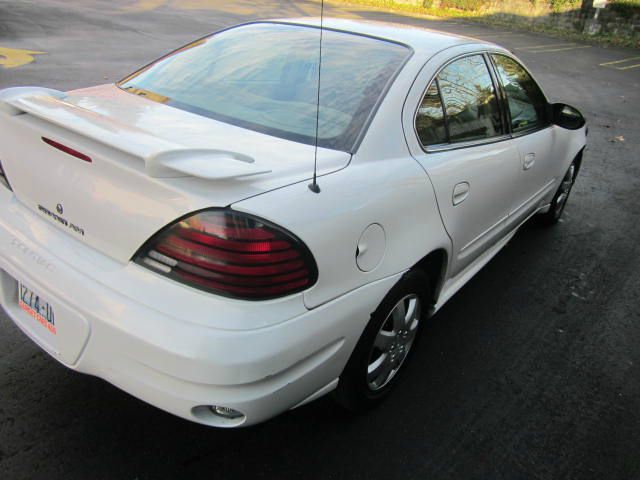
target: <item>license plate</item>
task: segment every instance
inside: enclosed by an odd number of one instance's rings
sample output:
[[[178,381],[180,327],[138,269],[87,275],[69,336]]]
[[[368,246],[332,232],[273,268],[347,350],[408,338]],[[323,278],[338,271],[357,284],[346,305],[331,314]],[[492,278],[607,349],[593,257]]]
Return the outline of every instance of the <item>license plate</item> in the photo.
[[[32,317],[52,334],[56,335],[55,317],[53,307],[40,295],[20,282],[19,285],[19,294],[18,301],[20,308]]]

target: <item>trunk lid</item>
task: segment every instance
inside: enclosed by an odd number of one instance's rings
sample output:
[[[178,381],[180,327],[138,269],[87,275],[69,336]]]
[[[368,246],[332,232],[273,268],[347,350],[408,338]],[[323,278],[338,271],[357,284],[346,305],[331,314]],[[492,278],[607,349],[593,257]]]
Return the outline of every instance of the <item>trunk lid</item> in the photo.
[[[314,147],[248,130],[180,110],[127,93],[111,84],[66,93],[26,87],[0,91],[0,160],[17,198],[47,221],[84,243],[121,262],[127,262],[147,239],[160,229],[182,216],[202,208],[219,207],[289,184],[309,179],[313,172]],[[351,154],[318,148],[318,174],[324,174],[346,167]],[[89,162],[57,148],[56,142],[89,157]]]

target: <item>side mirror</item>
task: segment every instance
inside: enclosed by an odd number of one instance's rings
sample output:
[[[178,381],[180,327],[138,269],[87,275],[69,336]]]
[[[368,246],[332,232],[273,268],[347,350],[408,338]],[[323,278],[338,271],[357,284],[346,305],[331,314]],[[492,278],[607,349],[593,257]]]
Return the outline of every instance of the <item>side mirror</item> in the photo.
[[[580,112],[575,108],[565,104],[560,103],[551,104],[552,116],[552,121],[554,124],[566,129],[575,130],[582,128],[586,123],[586,121]]]

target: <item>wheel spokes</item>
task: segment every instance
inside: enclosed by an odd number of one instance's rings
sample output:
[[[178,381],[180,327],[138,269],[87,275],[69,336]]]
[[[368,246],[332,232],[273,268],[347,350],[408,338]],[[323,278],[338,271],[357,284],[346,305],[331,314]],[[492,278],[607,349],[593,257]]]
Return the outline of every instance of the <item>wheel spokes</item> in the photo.
[[[405,320],[405,329],[410,329],[416,318],[417,311],[418,307],[418,298],[408,298],[408,308],[406,309]]]
[[[418,324],[416,323],[413,327],[408,329],[403,343],[408,346],[412,343],[415,338],[416,335],[418,330]]]
[[[390,331],[380,330],[378,333],[374,342],[374,346],[383,352],[387,352],[390,348],[395,338],[394,332]]]
[[[392,371],[393,367],[391,360],[391,356],[389,354],[383,353],[376,361],[369,365],[368,369],[367,378],[369,384],[379,388],[380,387],[385,384]]]
[[[407,314],[405,306],[405,301],[404,299],[398,303],[394,308],[392,312],[393,322],[393,329],[395,333],[396,333],[405,328],[406,322],[406,316]]]

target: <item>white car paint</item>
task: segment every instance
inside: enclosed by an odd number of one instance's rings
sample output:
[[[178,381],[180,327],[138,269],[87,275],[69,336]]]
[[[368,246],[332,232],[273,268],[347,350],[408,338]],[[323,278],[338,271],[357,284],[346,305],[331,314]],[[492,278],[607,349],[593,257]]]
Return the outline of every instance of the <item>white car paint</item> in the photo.
[[[455,57],[474,52],[507,52],[497,46],[467,38],[401,26],[328,19],[324,26],[400,41],[414,50],[386,94],[354,155],[320,148],[318,157],[319,195],[307,189],[313,166],[313,146],[261,134],[153,102],[105,85],[63,93],[29,86],[0,92],[0,158],[14,191],[0,187],[0,301],[11,318],[30,338],[69,368],[99,376],[159,408],[193,421],[221,427],[255,424],[332,391],[372,312],[401,276],[433,251],[443,257],[434,313],[496,253],[528,217],[547,207],[565,171],[586,142],[584,128],[573,132],[552,126],[531,135],[460,149],[426,153],[414,132],[414,113],[429,82],[442,66]],[[248,301],[220,297],[167,279],[130,261],[135,252],[157,231],[185,214],[204,208],[229,206],[234,210],[262,217],[294,233],[308,246],[320,270],[317,282],[305,291],[274,300]],[[18,281],[32,287],[56,307],[58,335],[52,336],[16,305]],[[39,204],[52,208],[63,202],[66,216],[84,228],[85,236],[78,235],[39,210]],[[40,142],[40,136],[49,136],[96,159],[87,165]],[[213,416],[208,405],[230,406],[246,415],[238,421]],[[208,157],[225,165],[223,173],[209,168]],[[536,153],[533,168],[522,169],[529,153]],[[453,195],[469,198],[454,207]],[[316,20],[291,20],[316,25]]]
[[[161,228],[184,214],[214,205],[225,206],[240,198],[261,194],[275,188],[307,178],[309,174],[309,158],[313,158],[313,147],[247,130],[160,104],[129,94],[111,84],[57,96],[31,96],[20,90],[16,96],[11,88],[0,94],[0,100],[8,114],[3,125],[3,138],[13,139],[4,143],[2,154],[4,158],[24,158],[28,159],[5,167],[14,171],[9,175],[26,180],[12,185],[19,199],[37,209],[39,204],[53,208],[63,197],[68,217],[86,230],[85,243],[125,264],[145,240]],[[171,161],[191,150],[191,160],[230,149],[220,145],[233,145],[233,151],[228,154],[257,160],[252,163],[222,158],[234,168],[255,165],[258,170],[270,172],[230,182],[223,178],[212,179],[208,170],[188,174],[171,168]],[[89,149],[96,162],[80,166],[77,159],[52,149],[41,141],[40,136],[50,136],[80,151]],[[321,174],[344,168],[351,157],[347,153],[320,149],[318,163]],[[82,208],[87,197],[96,199],[89,210]],[[33,170],[50,172],[47,176],[30,177]],[[56,169],[49,168],[52,157],[56,162]]]

